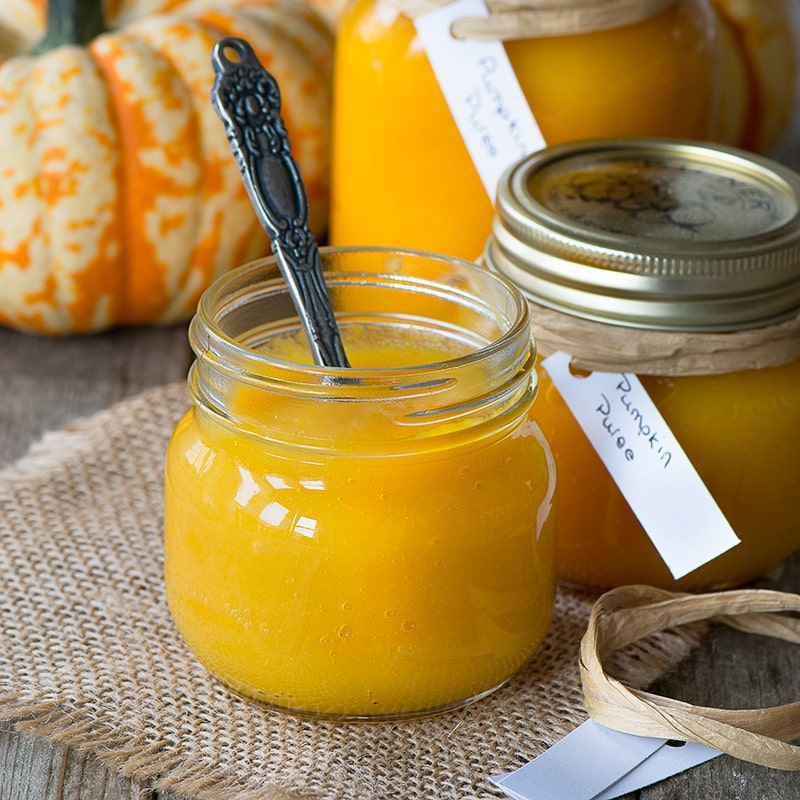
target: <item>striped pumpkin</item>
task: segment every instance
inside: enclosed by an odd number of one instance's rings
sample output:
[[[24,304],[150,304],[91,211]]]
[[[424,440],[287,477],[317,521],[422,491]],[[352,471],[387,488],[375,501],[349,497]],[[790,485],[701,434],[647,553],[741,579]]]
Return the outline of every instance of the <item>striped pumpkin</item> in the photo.
[[[208,98],[214,77],[209,55],[216,41],[227,35],[245,37],[281,85],[284,115],[293,150],[307,183],[312,227],[319,236],[327,221],[332,51],[331,30],[311,8],[290,0],[109,0],[102,14],[98,0],[50,0],[46,15],[41,0],[4,0],[0,5],[0,238],[0,324],[37,333],[58,334],[89,332],[124,325],[166,323],[190,316],[204,287],[225,270],[268,251],[270,244],[255,219],[220,122]]]

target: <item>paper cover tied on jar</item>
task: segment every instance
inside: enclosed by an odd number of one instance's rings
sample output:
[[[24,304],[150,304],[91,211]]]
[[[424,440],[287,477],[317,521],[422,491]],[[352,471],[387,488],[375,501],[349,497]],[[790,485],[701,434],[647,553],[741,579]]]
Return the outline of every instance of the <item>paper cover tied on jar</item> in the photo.
[[[168,450],[165,495],[165,573],[169,608],[187,644],[214,675],[238,692],[271,705],[305,714],[369,719],[411,716],[461,705],[495,690],[534,653],[550,625],[555,588],[554,511],[555,473],[551,451],[529,412],[535,393],[534,349],[526,300],[510,283],[477,265],[426,254],[363,248],[321,251],[321,259],[341,335],[352,369],[314,366],[286,286],[273,259],[247,265],[218,280],[204,295],[189,334],[197,358],[188,382],[195,405],[175,430]]]
[[[485,253],[485,263],[517,284],[531,301],[534,333],[544,360],[534,415],[552,444],[559,473],[557,570],[564,581],[600,587],[637,583],[692,590],[732,586],[759,576],[800,547],[797,492],[800,485],[800,175],[769,160],[737,150],[684,141],[645,138],[591,140],[548,148],[512,166],[499,184],[497,213]],[[572,357],[569,373],[575,380],[602,375],[637,378],[740,542],[686,574],[675,576],[590,443],[596,425],[614,435],[609,418],[639,425],[625,444],[625,453],[648,455],[667,435],[656,431],[624,397],[597,398],[587,420],[578,423],[546,371],[554,353]],[[710,533],[688,510],[688,525],[668,533],[693,551]],[[679,492],[658,502],[664,519],[691,501]],[[659,486],[636,489],[657,496]],[[618,405],[606,416],[605,400]]]
[[[415,19],[445,3],[402,0],[356,0],[340,23],[335,56],[330,240],[333,245],[371,244],[420,248],[475,260],[479,256],[490,230],[494,199],[481,182],[415,28]],[[472,42],[502,42],[521,89],[548,145],[585,137],[617,135],[650,135],[713,138],[720,84],[716,17],[706,0],[613,0],[600,5],[589,0],[564,8],[543,8],[522,2],[490,3],[489,18],[455,20],[454,35]],[[494,72],[486,77],[480,103],[499,105],[497,115],[504,113]],[[539,146],[538,140],[503,163],[503,167]]]

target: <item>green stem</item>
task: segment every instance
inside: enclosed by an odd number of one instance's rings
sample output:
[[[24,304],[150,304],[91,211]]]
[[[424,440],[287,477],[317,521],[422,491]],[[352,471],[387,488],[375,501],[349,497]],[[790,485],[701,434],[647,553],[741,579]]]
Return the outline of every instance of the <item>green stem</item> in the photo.
[[[64,45],[73,45],[84,46],[106,30],[103,12],[103,0],[47,0],[47,24],[45,34],[33,51],[36,55]]]

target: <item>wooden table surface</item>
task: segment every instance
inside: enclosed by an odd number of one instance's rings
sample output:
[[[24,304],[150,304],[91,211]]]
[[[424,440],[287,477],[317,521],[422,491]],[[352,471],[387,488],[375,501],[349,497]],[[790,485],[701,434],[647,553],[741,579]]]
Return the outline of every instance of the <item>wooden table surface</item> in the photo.
[[[191,358],[184,327],[115,331],[103,335],[49,340],[0,329],[0,369],[2,392],[0,407],[0,464],[7,464],[19,457],[46,430],[57,429],[78,415],[87,415],[148,388],[184,378]],[[784,703],[800,698],[800,648],[771,640],[755,640],[722,628],[711,633],[675,673],[656,687],[661,692],[704,705],[764,706]],[[14,730],[10,723],[0,727],[0,800],[18,798],[26,800],[155,798],[166,800],[166,796],[115,775],[94,759],[82,757],[73,750]],[[724,756],[637,794],[641,800],[745,800],[800,797],[800,773],[785,773],[758,767]],[[800,551],[766,585],[800,592]]]
[[[0,329],[0,373],[3,387],[0,405],[0,464],[8,464],[22,455],[31,442],[47,430],[56,429],[77,416],[89,414],[148,387],[183,379],[190,361],[185,325],[166,329],[117,331],[93,337],[48,340]],[[762,706],[784,703],[800,698],[800,648],[771,640],[754,641],[740,634],[722,629],[709,635],[697,650],[657,687],[661,692],[706,705]],[[0,800],[17,797],[26,800],[156,798],[166,797],[111,773],[94,759],[81,757],[75,751],[14,730],[10,723],[0,728]],[[758,767],[724,756],[639,793],[640,800],[745,800],[800,797],[800,773],[784,773]],[[800,592],[800,552],[767,585]]]
[[[0,329],[0,467],[22,456],[29,446],[47,431],[59,428],[78,416],[88,415],[147,388],[183,379],[191,360],[184,324],[170,328],[121,330],[90,337],[46,339]],[[653,688],[657,692],[704,705],[736,707],[760,707],[781,704],[800,699],[800,647],[765,639],[756,639],[722,628],[713,630],[677,669]],[[11,723],[0,724],[0,800],[96,800],[178,800],[110,772],[94,758],[81,756],[74,750],[15,730]],[[764,800],[800,798],[800,772],[779,772],[723,756],[626,798],[642,800]],[[760,585],[800,592],[800,551]],[[800,170],[800,125],[794,124],[794,134],[787,139],[777,158]],[[360,800],[349,796],[344,787],[341,800]]]

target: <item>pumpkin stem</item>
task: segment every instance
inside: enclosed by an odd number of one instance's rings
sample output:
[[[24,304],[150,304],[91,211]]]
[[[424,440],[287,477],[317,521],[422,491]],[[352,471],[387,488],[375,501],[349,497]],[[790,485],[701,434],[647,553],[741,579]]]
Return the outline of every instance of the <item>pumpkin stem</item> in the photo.
[[[45,34],[33,50],[36,55],[64,45],[73,45],[84,46],[106,30],[103,8],[103,0],[46,0],[47,21]]]

